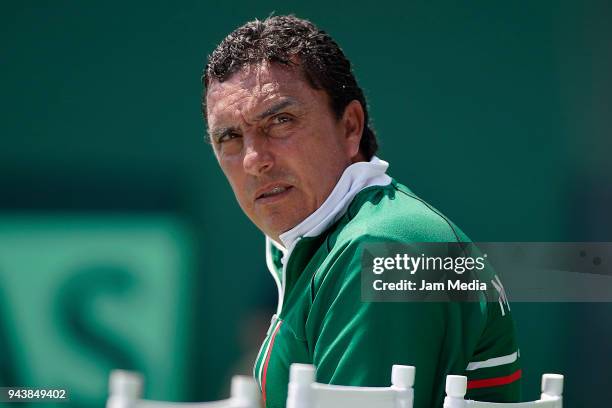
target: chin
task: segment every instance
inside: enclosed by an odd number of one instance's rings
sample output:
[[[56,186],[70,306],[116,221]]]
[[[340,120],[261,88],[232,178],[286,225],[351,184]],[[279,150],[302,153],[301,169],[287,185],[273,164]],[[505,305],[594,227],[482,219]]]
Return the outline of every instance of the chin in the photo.
[[[278,222],[278,220],[275,222],[270,222],[265,224],[267,228],[260,228],[264,231],[269,231],[265,234],[271,237],[275,236],[279,236],[288,231],[292,229],[302,221],[295,221],[297,222],[290,221]]]

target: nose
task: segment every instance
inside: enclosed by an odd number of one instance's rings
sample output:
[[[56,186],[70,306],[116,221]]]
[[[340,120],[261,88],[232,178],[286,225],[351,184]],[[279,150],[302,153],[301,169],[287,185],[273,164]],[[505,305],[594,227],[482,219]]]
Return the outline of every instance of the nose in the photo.
[[[247,173],[255,176],[259,176],[270,170],[274,164],[274,159],[267,140],[264,135],[253,134],[251,135],[244,135],[245,153],[243,160],[243,167]]]

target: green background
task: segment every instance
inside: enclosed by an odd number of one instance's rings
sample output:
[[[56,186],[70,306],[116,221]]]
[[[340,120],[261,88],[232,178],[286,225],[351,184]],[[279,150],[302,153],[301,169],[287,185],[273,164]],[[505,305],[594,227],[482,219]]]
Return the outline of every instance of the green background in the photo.
[[[274,283],[265,270],[262,236],[241,212],[206,142],[200,109],[200,77],[206,56],[227,33],[247,20],[291,12],[311,20],[332,34],[344,49],[367,96],[381,148],[379,156],[391,163],[389,173],[448,215],[475,241],[612,241],[612,114],[612,4],[606,1],[470,2],[251,2],[242,0],[231,2],[13,2],[0,5],[1,118],[0,127],[0,287],[0,385],[68,385],[73,406],[92,407],[104,404],[107,373],[114,366],[144,371],[148,397],[177,400],[206,400],[224,395],[230,375],[240,371],[276,301]],[[612,359],[611,304],[512,304],[517,320],[524,366],[524,396],[537,398],[541,373],[557,371],[566,375],[566,406],[600,406],[612,397],[609,363]]]

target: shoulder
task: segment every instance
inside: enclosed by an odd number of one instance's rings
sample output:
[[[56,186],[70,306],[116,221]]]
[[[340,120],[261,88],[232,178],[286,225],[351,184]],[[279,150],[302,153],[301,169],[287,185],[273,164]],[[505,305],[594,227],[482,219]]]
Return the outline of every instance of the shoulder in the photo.
[[[371,248],[370,244],[396,244],[401,245],[414,243],[445,242],[468,242],[469,238],[451,221],[439,211],[413,193],[405,186],[393,180],[390,184],[383,186],[374,186],[366,188],[356,196],[345,214],[335,225],[325,239],[325,256],[320,264],[313,280],[314,288],[318,287],[333,270],[333,279],[348,282],[356,278],[360,270],[364,252]],[[387,246],[390,251],[394,245]]]
[[[328,237],[330,247],[352,245],[357,245],[362,242],[378,241],[389,242],[463,242],[469,240],[465,234],[442,213],[416,195],[405,186],[394,180],[389,185],[369,187],[357,195],[340,221]]]

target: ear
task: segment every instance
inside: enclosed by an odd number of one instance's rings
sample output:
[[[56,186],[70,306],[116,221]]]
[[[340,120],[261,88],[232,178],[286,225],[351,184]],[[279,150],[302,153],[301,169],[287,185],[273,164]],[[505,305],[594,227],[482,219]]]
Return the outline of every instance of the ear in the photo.
[[[360,102],[356,100],[352,100],[346,107],[342,118],[342,122],[344,130],[346,152],[351,160],[352,161],[358,161],[356,159],[359,155],[359,148],[364,126],[364,116],[365,116],[363,108]]]

